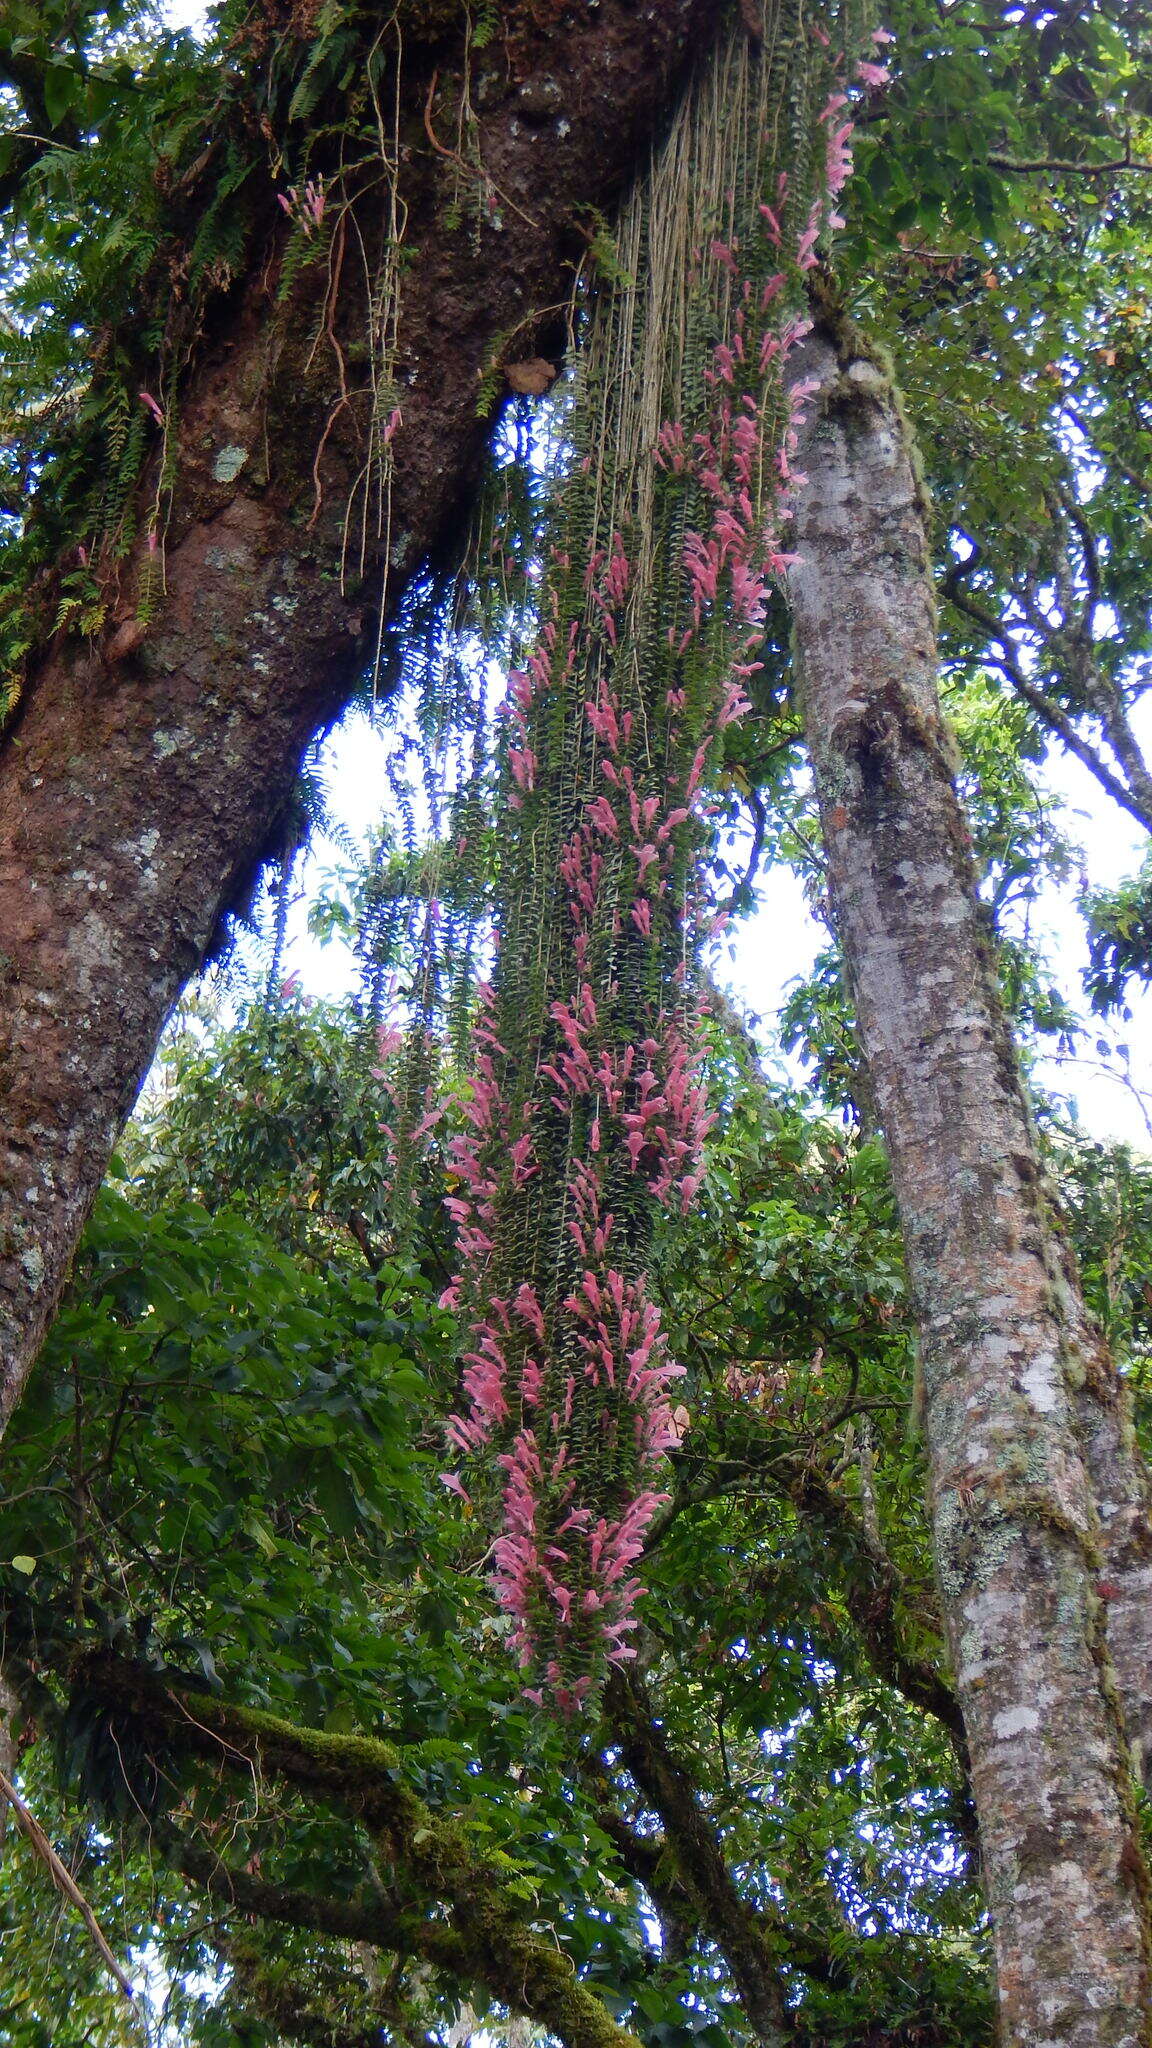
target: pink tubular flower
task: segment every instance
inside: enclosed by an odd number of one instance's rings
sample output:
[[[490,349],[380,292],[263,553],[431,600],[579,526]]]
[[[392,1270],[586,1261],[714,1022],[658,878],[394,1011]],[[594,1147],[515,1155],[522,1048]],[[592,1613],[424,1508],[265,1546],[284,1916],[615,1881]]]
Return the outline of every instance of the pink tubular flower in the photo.
[[[687,1412],[670,1398],[682,1369],[670,1358],[647,1278],[655,1232],[700,1201],[709,1128],[701,1022],[693,994],[693,946],[711,928],[703,858],[711,794],[729,727],[751,712],[749,694],[773,586],[794,561],[782,544],[808,383],[783,381],[789,358],[810,329],[802,286],[852,168],[844,64],[817,21],[806,58],[824,80],[812,129],[815,192],[764,177],[760,194],[730,192],[691,260],[715,338],[697,389],[655,394],[657,430],[625,492],[597,483],[594,534],[578,547],[574,523],[553,555],[535,648],[508,684],[504,798],[510,813],[504,940],[475,1034],[472,1075],[449,1156],[460,1272],[444,1299],[466,1319],[462,1402],[448,1429],[478,1503],[499,1495],[493,1581],[530,1700],[573,1714],[592,1696],[607,1667],[631,1658],[646,1535],[660,1502],[664,1463],[682,1440]],[[651,504],[664,557],[654,566],[639,538],[637,507]],[[861,58],[853,93],[879,91],[886,67]],[[576,481],[594,473],[590,454],[573,464]]]

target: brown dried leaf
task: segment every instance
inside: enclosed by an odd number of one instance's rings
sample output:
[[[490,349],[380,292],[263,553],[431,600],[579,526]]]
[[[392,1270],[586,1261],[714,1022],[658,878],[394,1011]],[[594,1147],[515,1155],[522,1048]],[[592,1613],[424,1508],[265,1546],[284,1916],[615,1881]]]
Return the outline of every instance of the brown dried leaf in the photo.
[[[506,365],[505,372],[508,383],[514,392],[524,395],[540,395],[548,389],[557,375],[557,365],[538,357]]]
[[[136,616],[124,621],[118,628],[104,649],[105,657],[109,663],[115,664],[134,654],[147,636],[148,627],[146,622]]]

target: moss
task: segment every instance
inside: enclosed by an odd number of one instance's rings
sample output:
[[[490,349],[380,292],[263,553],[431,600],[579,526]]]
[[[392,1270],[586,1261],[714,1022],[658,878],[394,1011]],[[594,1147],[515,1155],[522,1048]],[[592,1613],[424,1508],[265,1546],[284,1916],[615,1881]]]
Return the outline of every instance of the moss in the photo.
[[[616,2025],[597,1996],[579,1981],[570,1958],[531,1925],[532,1906],[510,1890],[509,1881],[520,1874],[514,1861],[498,1851],[475,1849],[464,1826],[441,1818],[401,1781],[401,1754],[386,1741],[301,1727],[261,1709],[227,1703],[205,1692],[175,1689],[145,1669],[100,1652],[80,1662],[73,1681],[155,1729],[167,1744],[180,1745],[246,1773],[257,1758],[262,1769],[338,1802],[361,1818],[385,1859],[397,1867],[415,1897],[403,1925],[412,1950],[436,1959],[437,1945],[446,1934],[451,1938],[453,1972],[484,1986],[502,2002],[540,2022],[572,2048],[636,2048],[634,2037]],[[449,1923],[424,1917],[431,1906],[448,1907]],[[398,1923],[393,1918],[381,1943],[396,1940]]]

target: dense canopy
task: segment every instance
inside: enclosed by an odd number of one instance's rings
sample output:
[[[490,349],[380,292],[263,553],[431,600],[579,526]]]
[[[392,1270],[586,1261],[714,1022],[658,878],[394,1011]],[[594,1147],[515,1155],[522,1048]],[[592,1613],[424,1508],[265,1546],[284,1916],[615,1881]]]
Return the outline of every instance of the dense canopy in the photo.
[[[1070,751],[1128,820],[1152,829],[1141,715],[1149,662],[1151,23],[1135,4],[833,6],[673,4],[221,4],[195,33],[134,7],[13,3],[0,30],[0,1096],[0,1456],[1,2043],[430,2044],[553,2037],[569,2048],[978,2048],[1133,2048],[1149,2039],[1152,1542],[1147,1471],[1152,1165],[1024,1090],[1016,1056],[1119,1011],[1149,968],[1147,878],[1081,892],[1090,932],[1079,990],[1054,973],[1021,914],[1076,858],[1042,778],[1045,755]],[[308,833],[341,828],[308,744],[353,699],[391,738],[378,835],[319,893],[312,920],[359,957],[348,1001],[321,1000],[285,968]],[[829,946],[777,1026],[796,1063],[775,1060],[713,982],[715,919],[740,918],[773,862],[803,874]]]

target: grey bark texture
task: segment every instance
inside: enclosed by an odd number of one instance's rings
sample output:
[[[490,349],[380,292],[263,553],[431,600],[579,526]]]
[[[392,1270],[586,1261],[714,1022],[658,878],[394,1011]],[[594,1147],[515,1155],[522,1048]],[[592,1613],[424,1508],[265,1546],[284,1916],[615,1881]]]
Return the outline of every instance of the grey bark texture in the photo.
[[[875,1102],[890,1153],[918,1329],[932,1529],[944,1619],[968,1741],[995,1937],[1004,2041],[1013,2048],[1129,2048],[1150,2041],[1148,1881],[1134,1827],[1134,1786],[1116,1675],[1121,1676],[1133,1743],[1147,1744],[1149,1547],[1144,1476],[1135,1457],[1122,1386],[1081,1305],[1074,1270],[1058,1244],[1003,1009],[937,692],[934,603],[923,499],[898,401],[886,372],[851,335],[825,326],[810,336],[798,374],[816,380],[802,439],[790,595],[807,733],[818,791],[833,900]]]

